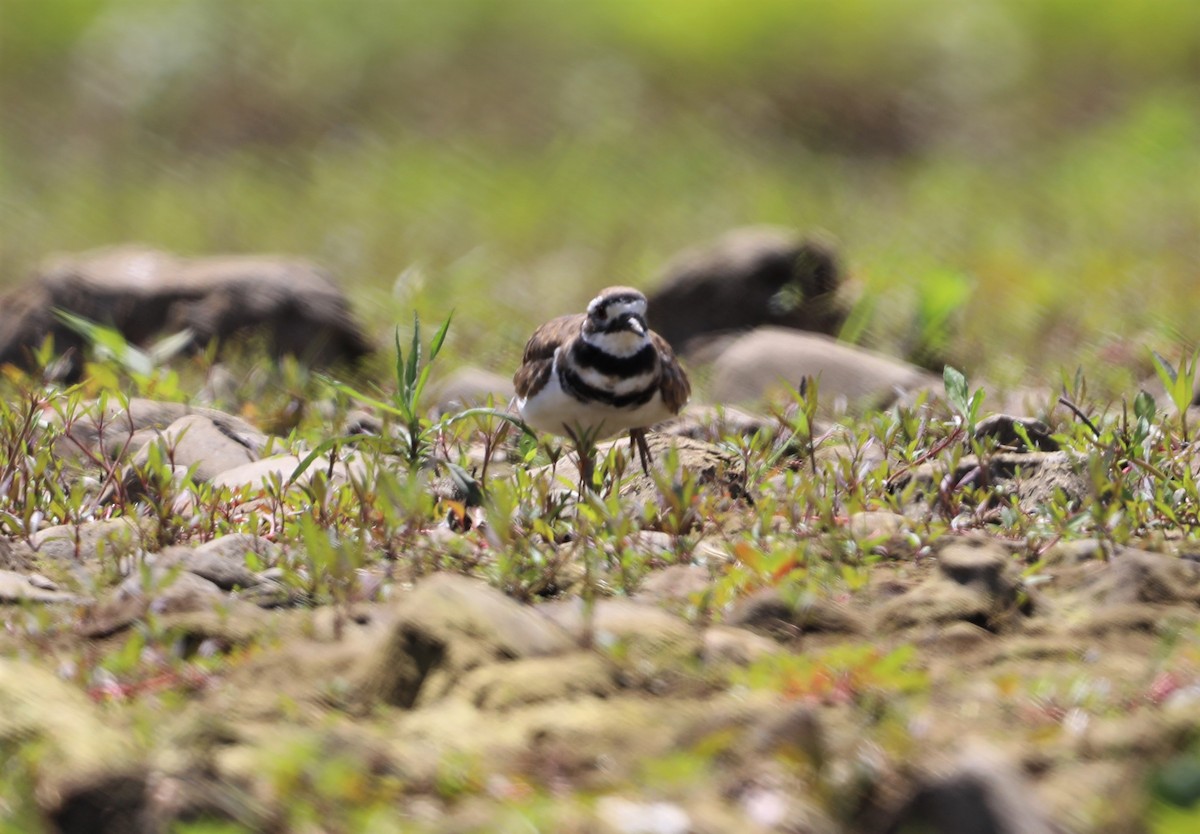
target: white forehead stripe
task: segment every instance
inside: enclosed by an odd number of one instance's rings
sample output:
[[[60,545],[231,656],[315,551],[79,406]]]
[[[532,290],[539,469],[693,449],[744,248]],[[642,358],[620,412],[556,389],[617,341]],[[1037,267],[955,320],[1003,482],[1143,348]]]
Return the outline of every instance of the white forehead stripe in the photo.
[[[594,315],[602,308],[606,308],[607,316],[611,318],[626,312],[635,312],[645,316],[647,303],[645,297],[621,294],[623,295],[599,296],[589,303],[587,311],[590,315]]]
[[[608,305],[608,318],[614,318],[625,313],[634,313],[644,316],[646,312],[647,303],[643,298],[626,302]]]

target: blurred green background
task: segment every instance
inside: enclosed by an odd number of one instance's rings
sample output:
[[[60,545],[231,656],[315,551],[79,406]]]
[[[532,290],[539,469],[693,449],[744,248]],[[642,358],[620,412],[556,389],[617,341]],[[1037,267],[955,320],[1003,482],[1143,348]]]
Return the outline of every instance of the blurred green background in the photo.
[[[416,309],[429,321],[458,310],[449,348],[458,359],[509,372],[533,324],[581,306],[597,288],[614,282],[653,287],[668,256],[734,226],[758,222],[825,231],[838,241],[867,307],[862,341],[902,355],[932,333],[955,364],[1004,384],[1050,379],[1078,364],[1116,390],[1149,367],[1147,346],[1173,349],[1196,338],[1200,293],[1200,8],[1195,0],[647,0],[0,0],[0,288],[22,281],[46,253],[138,240],[186,253],[281,251],[314,256],[337,273],[377,336]]]

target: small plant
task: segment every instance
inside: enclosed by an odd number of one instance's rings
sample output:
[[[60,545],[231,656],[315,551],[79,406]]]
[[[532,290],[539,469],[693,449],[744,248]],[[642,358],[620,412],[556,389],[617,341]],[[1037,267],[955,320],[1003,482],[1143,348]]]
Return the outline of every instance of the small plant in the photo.
[[[91,347],[97,362],[88,364],[88,375],[92,380],[92,385],[104,388],[120,388],[120,380],[115,371],[119,369],[131,379],[137,391],[164,399],[181,399],[185,397],[180,387],[178,374],[165,366],[170,360],[192,347],[195,341],[195,334],[187,328],[166,336],[144,349],[131,344],[119,331],[61,309],[55,309],[55,316],[66,326],[81,336]]]
[[[951,366],[946,364],[943,373],[943,381],[947,400],[960,419],[969,437],[973,436],[985,396],[984,388],[977,388],[973,393],[969,391],[967,381],[963,373]]]
[[[399,329],[395,333],[395,380],[398,388],[389,401],[365,394],[346,384],[331,380],[332,387],[356,400],[369,404],[384,413],[400,419],[404,438],[403,455],[411,470],[419,469],[430,457],[433,441],[437,434],[438,425],[431,422],[423,413],[421,400],[434,363],[444,344],[453,315],[448,316],[436,332],[429,346],[427,359],[423,360],[419,316],[414,312],[413,336],[407,359],[401,343]],[[323,448],[313,454],[323,453]]]
[[[1188,410],[1195,396],[1195,381],[1198,362],[1200,362],[1200,351],[1196,351],[1190,357],[1185,356],[1181,359],[1178,370],[1157,352],[1152,352],[1156,372],[1179,415],[1181,435],[1181,440],[1186,445],[1189,441]]]

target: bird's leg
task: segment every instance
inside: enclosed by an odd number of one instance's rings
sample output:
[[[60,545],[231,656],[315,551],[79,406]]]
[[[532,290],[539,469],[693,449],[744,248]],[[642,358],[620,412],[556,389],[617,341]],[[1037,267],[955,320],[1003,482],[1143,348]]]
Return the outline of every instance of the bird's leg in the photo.
[[[646,430],[640,429],[630,429],[630,435],[631,457],[634,449],[636,447],[644,474],[649,475],[649,465],[652,461],[651,455],[646,437]]]

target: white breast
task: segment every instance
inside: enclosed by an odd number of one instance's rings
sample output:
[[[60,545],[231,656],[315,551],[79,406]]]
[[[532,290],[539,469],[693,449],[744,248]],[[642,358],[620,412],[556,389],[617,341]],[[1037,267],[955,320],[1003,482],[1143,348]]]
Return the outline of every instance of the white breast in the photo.
[[[616,435],[633,428],[644,428],[674,416],[663,402],[661,395],[657,390],[647,403],[631,408],[617,408],[603,403],[581,402],[564,391],[560,386],[557,369],[558,357],[556,353],[554,368],[546,385],[533,396],[519,399],[518,406],[522,419],[533,428],[563,436],[568,436],[567,429],[594,432],[593,437],[597,439]]]

